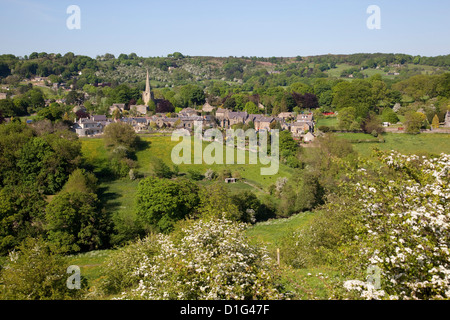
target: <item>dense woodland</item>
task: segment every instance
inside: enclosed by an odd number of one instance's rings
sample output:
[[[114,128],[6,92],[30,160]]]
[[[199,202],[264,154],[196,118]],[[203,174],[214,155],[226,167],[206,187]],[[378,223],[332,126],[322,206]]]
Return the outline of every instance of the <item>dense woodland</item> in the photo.
[[[265,249],[249,243],[242,233],[244,226],[275,218],[285,218],[301,212],[314,211],[315,217],[303,232],[288,234],[280,244],[286,254],[282,262],[294,269],[322,265],[336,267],[349,278],[362,279],[368,260],[379,259],[386,276],[394,281],[385,289],[389,298],[448,298],[448,172],[448,156],[429,155],[407,159],[403,155],[378,153],[375,163],[359,159],[351,144],[329,133],[317,139],[317,148],[301,148],[287,131],[280,134],[281,163],[293,171],[289,178],[282,177],[268,187],[266,197],[258,197],[251,191],[232,193],[219,182],[233,174],[229,171],[183,172],[163,161],[154,163],[152,176],[139,176],[136,153],[153,145],[139,137],[129,125],[117,122],[106,127],[103,138],[107,154],[106,164],[89,162],[82,155],[80,139],[69,129],[74,119],[82,116],[74,107],[84,105],[89,114],[106,114],[112,103],[140,104],[146,70],[150,73],[155,96],[167,103],[149,106],[151,112],[169,113],[188,107],[200,107],[207,101],[212,105],[252,113],[313,112],[318,119],[326,112],[338,112],[338,126],[318,128],[324,133],[335,130],[381,134],[381,121],[396,123],[401,116],[409,134],[443,121],[450,104],[450,56],[424,57],[399,54],[364,54],[285,58],[229,57],[189,57],[176,52],[165,57],[143,58],[134,54],[104,55],[94,58],[65,54],[33,53],[25,57],[0,55],[0,77],[5,98],[0,101],[0,122],[9,121],[0,125],[0,239],[2,299],[59,299],[89,297],[86,283],[83,291],[71,291],[66,288],[62,260],[69,254],[121,247],[108,261],[102,282],[90,287],[94,298],[124,295],[123,298],[218,299],[288,298],[298,297],[282,284]],[[136,220],[120,220],[111,215],[99,186],[110,179],[139,179],[135,202]],[[398,233],[414,234],[407,225],[413,225],[422,237],[411,237],[402,248],[421,248],[422,264],[412,271],[392,258],[391,240],[400,241]],[[391,239],[375,236],[380,230],[377,221],[383,224]],[[336,289],[332,298],[349,298],[349,292]],[[20,281],[25,276],[42,285],[33,287]],[[374,190],[367,199],[360,199],[361,189]],[[427,211],[426,222],[419,221],[416,212]],[[36,77],[46,77],[41,86],[30,83]],[[392,214],[379,216],[374,211],[382,203],[382,211]],[[34,121],[29,125],[20,119],[32,115]],[[402,255],[412,260],[415,255],[405,249]],[[394,205],[396,197],[403,197],[402,206]],[[375,299],[383,295],[365,288]],[[395,285],[397,277],[404,277],[403,285]],[[365,251],[364,259],[357,254],[362,247]],[[385,251],[376,253],[375,243]],[[166,268],[172,268],[172,276],[167,276]],[[375,217],[373,221],[366,220],[369,213]],[[423,285],[415,288],[417,278]],[[350,290],[357,285],[346,283]],[[444,269],[434,269],[436,263]]]

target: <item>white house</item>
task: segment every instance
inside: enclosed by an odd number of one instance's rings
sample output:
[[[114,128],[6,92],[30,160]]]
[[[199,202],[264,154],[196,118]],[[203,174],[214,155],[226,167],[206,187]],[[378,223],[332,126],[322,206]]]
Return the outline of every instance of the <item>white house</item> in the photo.
[[[81,118],[77,121],[76,121],[72,128],[74,129],[78,136],[91,136],[95,135],[102,134],[104,126],[101,122],[95,121],[89,118]]]

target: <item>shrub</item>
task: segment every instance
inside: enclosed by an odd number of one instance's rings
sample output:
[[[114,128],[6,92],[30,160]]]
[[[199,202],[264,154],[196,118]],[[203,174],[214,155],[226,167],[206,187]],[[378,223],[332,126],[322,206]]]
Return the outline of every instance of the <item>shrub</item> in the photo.
[[[153,164],[153,171],[156,176],[160,178],[164,178],[171,179],[174,174],[174,173],[168,165],[164,163],[164,161],[158,158],[155,160]]]
[[[129,151],[135,151],[139,143],[140,139],[134,130],[132,126],[126,123],[120,122],[112,123],[105,127],[103,136],[105,144],[108,148],[114,148],[118,146],[122,146],[126,147]]]
[[[138,285],[139,279],[133,275],[131,271],[139,265],[144,256],[151,257],[157,252],[155,244],[155,236],[150,235],[141,240],[140,239],[119,249],[108,258],[104,263],[102,267],[102,276],[99,282],[97,289],[99,289],[101,295],[105,295],[118,294],[133,287]]]
[[[188,170],[188,176],[191,180],[198,181],[202,180],[205,177],[198,171],[193,169],[189,169],[191,170]]]
[[[124,270],[127,283],[134,283],[134,287],[122,293],[121,298],[128,299],[187,299],[191,300],[264,299],[279,299],[284,297],[279,286],[274,263],[263,248],[250,244],[243,232],[245,225],[219,219],[214,219],[207,221],[199,220],[194,222],[186,223],[176,234],[168,235],[158,234],[150,253],[142,251],[135,254],[139,258],[127,272]]]
[[[0,287],[0,299],[27,300],[45,300],[52,299],[56,300],[67,299],[80,299],[85,292],[85,280],[80,290],[71,290],[67,288],[66,282],[69,276],[66,272],[69,265],[65,259],[51,250],[50,246],[41,239],[36,239],[28,238],[19,246],[19,250],[10,252],[8,259],[0,274],[0,282],[3,284]]]

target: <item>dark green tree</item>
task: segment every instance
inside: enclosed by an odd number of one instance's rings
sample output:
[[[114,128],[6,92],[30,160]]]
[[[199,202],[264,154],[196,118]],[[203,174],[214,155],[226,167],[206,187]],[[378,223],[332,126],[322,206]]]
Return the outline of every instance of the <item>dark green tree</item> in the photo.
[[[48,205],[46,209],[45,220],[45,226],[49,242],[62,252],[74,252],[98,249],[106,244],[106,234],[109,225],[107,216],[101,208],[96,194],[78,191],[70,192],[63,191],[54,197]]]
[[[167,233],[173,229],[175,222],[186,217],[191,214],[199,202],[198,191],[198,187],[192,182],[186,179],[174,180],[155,178],[157,177],[149,177],[140,181],[138,187],[136,197],[136,210],[137,214],[143,221],[156,229]]]

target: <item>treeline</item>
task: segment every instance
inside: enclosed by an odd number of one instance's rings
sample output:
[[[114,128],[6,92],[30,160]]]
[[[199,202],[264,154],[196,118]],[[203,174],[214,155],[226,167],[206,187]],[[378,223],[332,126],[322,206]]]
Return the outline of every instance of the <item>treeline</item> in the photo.
[[[444,55],[432,57],[429,57],[417,55],[415,56],[406,54],[378,53],[357,53],[359,54],[343,55],[325,55],[308,57],[302,58],[306,60],[317,63],[330,63],[339,64],[346,63],[354,65],[358,65],[363,67],[374,68],[378,66],[380,67],[384,67],[391,64],[398,64],[402,65],[408,63],[442,67],[450,67],[450,55]]]
[[[199,72],[206,70],[216,79],[226,78],[228,80],[241,79],[244,83],[261,72],[268,76],[267,70],[273,67],[290,78],[292,75],[305,78],[316,77],[327,77],[326,71],[344,63],[364,68],[383,68],[390,65],[403,65],[407,64],[446,67],[450,67],[450,55],[433,57],[414,56],[405,54],[387,54],[379,53],[371,54],[327,55],[307,57],[298,56],[294,58],[276,57],[231,57],[225,58],[203,57],[189,57],[177,52],[170,54],[166,57],[140,57],[133,53],[127,54],[123,53],[116,57],[112,54],[107,53],[93,58],[69,52],[63,55],[43,52],[33,52],[29,56],[19,57],[9,54],[0,55],[0,78],[8,78],[9,83],[34,76],[49,77],[52,83],[58,83],[70,81],[73,77],[82,82],[77,86],[82,88],[85,83],[94,84],[101,82],[109,82],[113,83],[118,79],[106,79],[96,76],[96,71],[113,71],[122,66],[131,66],[149,68],[153,67],[166,73],[170,67],[176,68],[172,80],[192,79],[193,73],[182,69],[183,65],[189,65],[193,68],[202,67]],[[267,79],[263,77],[259,81],[263,84]]]

